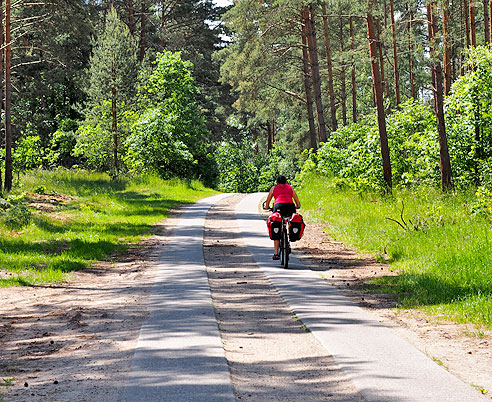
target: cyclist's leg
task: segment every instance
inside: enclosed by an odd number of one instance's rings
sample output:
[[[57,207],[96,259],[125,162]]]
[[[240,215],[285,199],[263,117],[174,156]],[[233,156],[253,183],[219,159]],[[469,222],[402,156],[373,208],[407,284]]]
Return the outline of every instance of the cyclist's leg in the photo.
[[[274,240],[274,252],[277,256],[279,254],[280,240]]]
[[[279,258],[280,250],[280,240],[274,240],[274,253],[273,258],[274,260],[278,260],[280,257]],[[280,212],[278,205],[278,204],[273,206],[273,212]]]

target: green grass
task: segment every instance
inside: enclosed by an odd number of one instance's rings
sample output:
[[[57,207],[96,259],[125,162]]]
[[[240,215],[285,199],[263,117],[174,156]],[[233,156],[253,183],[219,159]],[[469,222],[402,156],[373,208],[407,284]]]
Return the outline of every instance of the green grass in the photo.
[[[392,197],[375,194],[358,194],[349,189],[342,189],[332,186],[329,179],[313,176],[307,180],[299,191],[306,217],[313,221],[326,223],[326,231],[332,236],[361,251],[369,252],[386,262],[399,272],[399,276],[381,278],[371,284],[378,285],[378,291],[392,292],[398,295],[400,306],[408,308],[418,307],[427,311],[457,321],[492,327],[492,223],[490,219],[471,214],[471,205],[475,202],[474,191],[442,195],[439,189],[427,187],[416,189],[395,190]],[[387,218],[399,221],[406,229]]]
[[[111,254],[125,252],[131,244],[139,243],[144,237],[150,236],[152,226],[167,217],[170,209],[180,204],[193,202],[199,199],[215,193],[198,182],[184,182],[177,180],[166,181],[150,176],[112,180],[107,175],[63,170],[58,172],[37,171],[21,178],[22,188],[15,190],[25,192],[27,198],[32,200],[34,189],[44,186],[47,194],[71,196],[60,203],[54,204],[55,210],[47,211],[32,209],[33,215],[32,222],[26,227],[16,230],[12,230],[0,222],[0,286],[26,286],[49,282],[58,282],[67,278],[67,274],[87,267],[93,262],[107,258]]]

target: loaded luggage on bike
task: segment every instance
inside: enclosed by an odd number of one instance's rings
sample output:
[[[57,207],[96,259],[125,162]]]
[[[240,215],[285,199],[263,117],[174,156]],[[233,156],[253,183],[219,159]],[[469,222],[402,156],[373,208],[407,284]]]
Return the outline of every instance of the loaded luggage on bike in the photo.
[[[270,203],[274,199],[273,211],[278,213],[272,214],[267,223],[270,237],[274,242],[274,251],[273,260],[281,260],[282,265],[286,268],[288,267],[288,258],[290,251],[289,229],[290,225],[290,221],[292,214],[296,212],[296,208],[300,208],[300,202],[298,196],[291,186],[287,182],[286,176],[280,175],[277,178],[277,184],[271,188],[266,200],[263,204],[263,209],[272,210]],[[303,227],[301,217],[301,226],[293,230],[293,238],[299,239],[302,234]]]
[[[281,236],[282,222],[282,217],[279,212],[275,212],[268,218],[267,223],[267,225],[269,233],[270,239],[273,240],[280,240]]]
[[[306,226],[303,220],[302,215],[295,213],[293,213],[290,219],[289,236],[290,241],[293,242],[300,240],[302,238],[305,226]]]

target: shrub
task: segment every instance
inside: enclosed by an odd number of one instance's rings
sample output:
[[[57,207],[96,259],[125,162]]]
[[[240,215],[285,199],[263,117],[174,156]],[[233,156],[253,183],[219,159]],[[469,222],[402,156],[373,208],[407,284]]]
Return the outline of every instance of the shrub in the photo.
[[[4,217],[4,221],[6,226],[11,229],[19,229],[24,227],[28,225],[31,221],[32,215],[28,208],[24,204],[18,203],[20,204],[15,204],[6,210]]]
[[[327,142],[321,145],[317,152],[305,152],[306,161],[304,162],[299,180],[311,172],[315,171],[325,176],[331,176],[343,179],[358,191],[371,190],[379,190],[385,188],[382,165],[379,136],[375,115],[364,118],[358,123],[343,127],[332,133]],[[433,113],[430,108],[417,102],[411,100],[402,104],[400,110],[393,111],[391,115],[387,117],[387,129],[393,178],[393,184],[398,185],[413,185],[428,182],[434,182],[439,179],[439,155],[438,142]]]
[[[147,110],[133,126],[130,135],[126,141],[127,153],[125,157],[125,161],[129,169],[135,172],[142,171],[158,173],[161,178],[169,178],[174,176],[181,177],[190,177],[195,161],[190,151],[187,146],[179,137],[174,130],[178,116],[170,114],[164,114],[161,109],[156,108]]]

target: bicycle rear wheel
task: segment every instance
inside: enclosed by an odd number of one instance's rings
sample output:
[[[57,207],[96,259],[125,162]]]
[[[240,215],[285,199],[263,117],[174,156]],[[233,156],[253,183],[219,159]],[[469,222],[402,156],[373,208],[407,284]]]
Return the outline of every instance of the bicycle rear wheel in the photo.
[[[282,265],[284,268],[288,268],[289,258],[289,248],[288,233],[286,229],[282,231],[281,251],[281,256],[282,254],[281,261]]]

